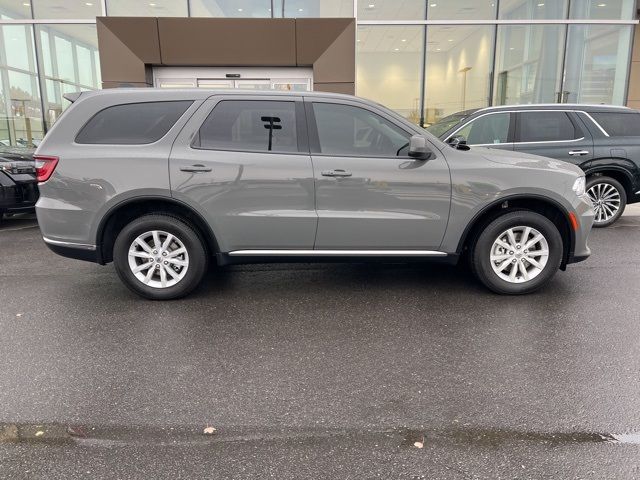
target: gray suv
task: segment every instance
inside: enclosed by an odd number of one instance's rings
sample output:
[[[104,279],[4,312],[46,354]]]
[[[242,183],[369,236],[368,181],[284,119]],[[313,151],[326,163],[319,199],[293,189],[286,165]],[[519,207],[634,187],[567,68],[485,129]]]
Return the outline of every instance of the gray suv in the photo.
[[[595,211],[594,227],[607,227],[616,222],[622,214],[627,204],[640,202],[640,112],[625,107],[600,105],[545,104],[491,107],[464,111],[446,117],[426,129],[444,141],[456,145],[461,143],[535,154],[566,161],[579,166],[585,172],[587,181],[586,190],[594,205]]]
[[[212,259],[219,265],[243,263],[300,261],[427,260],[455,263],[465,255],[479,280],[496,293],[525,294],[545,285],[559,269],[590,256],[587,240],[595,215],[585,191],[585,177],[579,168],[568,163],[515,152],[447,145],[388,109],[359,98],[334,94],[187,90],[117,89],[75,94],[74,101],[43,140],[35,155],[41,195],[36,210],[44,240],[51,250],[65,256],[105,264],[113,261],[120,277],[131,290],[149,299],[170,299],[186,295],[200,283]]]

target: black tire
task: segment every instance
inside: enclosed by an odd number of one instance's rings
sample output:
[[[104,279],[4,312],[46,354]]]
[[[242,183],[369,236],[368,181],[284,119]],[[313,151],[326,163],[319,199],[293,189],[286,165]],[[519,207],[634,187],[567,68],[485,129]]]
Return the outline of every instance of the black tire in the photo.
[[[591,176],[586,183],[586,190],[588,194],[592,187],[602,184],[604,189],[613,187],[617,192],[619,196],[619,205],[618,209],[613,216],[605,220],[597,220],[598,216],[598,208],[594,201],[598,200],[594,194],[597,190],[594,189],[593,193],[589,195],[592,201],[596,210],[596,218],[593,223],[594,228],[605,228],[615,223],[624,212],[627,202],[627,197],[626,192],[623,186],[620,182],[613,178],[605,176]]]
[[[167,300],[179,298],[188,295],[200,284],[208,268],[208,255],[203,241],[192,227],[177,217],[163,214],[149,214],[136,219],[125,226],[118,235],[114,244],[113,255],[114,264],[119,277],[128,288],[142,297],[153,300]],[[179,239],[186,249],[189,259],[187,271],[182,278],[175,285],[162,288],[153,287],[145,284],[135,276],[129,265],[129,248],[137,237],[154,230],[170,233]]]
[[[495,293],[513,295],[517,295],[530,293],[542,287],[555,275],[561,264],[563,253],[563,240],[556,226],[547,218],[537,213],[526,210],[508,212],[500,216],[489,223],[481,230],[470,248],[470,264],[475,275],[483,284]],[[501,278],[494,271],[491,265],[491,248],[500,235],[509,229],[518,226],[529,227],[533,228],[542,234],[548,243],[549,251],[547,262],[543,269],[533,279],[520,283],[512,283]]]

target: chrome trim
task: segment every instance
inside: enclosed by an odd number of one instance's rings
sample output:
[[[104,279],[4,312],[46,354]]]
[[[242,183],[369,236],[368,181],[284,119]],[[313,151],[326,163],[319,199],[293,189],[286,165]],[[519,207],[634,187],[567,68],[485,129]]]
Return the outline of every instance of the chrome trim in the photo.
[[[576,107],[580,109],[587,107],[602,108],[609,109],[632,110],[630,107],[618,105],[589,104],[573,103],[540,103],[538,104],[522,104],[518,106],[523,108],[517,111],[523,111],[529,108],[544,107],[554,107],[555,110],[558,107]],[[493,106],[489,106],[478,109],[476,113],[487,110],[496,110],[502,108],[511,108],[514,106],[502,105],[497,105]],[[563,110],[566,111],[579,111],[574,109],[572,110]]]
[[[588,113],[584,111],[580,111],[577,113],[582,113],[588,117],[599,129],[606,137],[609,137],[610,136],[598,122]]]
[[[427,250],[324,250],[320,249],[316,250],[302,249],[267,249],[263,250],[257,249],[249,250],[237,250],[229,252],[228,255],[233,256],[365,256],[369,257],[384,256],[394,256],[401,257],[405,256],[418,257],[429,257],[433,256],[440,257],[448,255],[444,252]]]
[[[51,239],[43,236],[44,242],[52,245],[65,246],[71,248],[94,251],[96,250],[96,245],[76,243],[72,242],[68,242],[56,240]]]
[[[601,24],[624,25],[634,25],[640,22],[637,20],[605,20],[583,19],[509,19],[465,20],[454,19],[444,20],[358,20],[356,22],[360,25],[510,25],[549,24],[557,24],[561,25],[568,24]]]
[[[524,108],[520,109],[505,110],[493,111],[489,111],[477,116],[459,127],[443,140],[446,144],[449,139],[455,135],[461,130],[477,119],[489,115],[508,113],[543,112],[569,112],[582,113],[588,116],[600,129],[606,136],[610,136],[604,130],[588,113],[581,110],[556,108],[552,109],[537,109]],[[467,144],[471,146],[484,146],[507,145],[539,144],[552,143],[569,143],[584,140],[584,136],[580,138],[568,140],[542,141],[520,142],[493,143],[491,144]],[[481,111],[496,108],[504,108],[502,107],[488,107],[477,111]],[[620,107],[624,109],[628,107]]]

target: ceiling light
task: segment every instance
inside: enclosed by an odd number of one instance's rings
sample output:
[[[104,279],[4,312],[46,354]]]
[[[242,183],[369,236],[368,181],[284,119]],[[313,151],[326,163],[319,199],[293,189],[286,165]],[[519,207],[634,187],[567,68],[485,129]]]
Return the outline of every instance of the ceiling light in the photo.
[[[93,3],[89,2],[85,2],[85,5],[88,6],[93,6]]]
[[[394,51],[399,51],[399,48],[394,48]]]
[[[452,39],[448,39],[448,42],[452,42],[455,40]]]
[[[375,8],[375,4],[368,4],[368,8],[367,6],[368,9],[373,9]]]
[[[299,7],[298,12],[302,12],[303,10],[304,9],[300,8]]]
[[[149,6],[154,7],[156,6],[156,3],[149,3]]]
[[[401,43],[402,41],[403,43],[408,41],[406,40],[408,39],[401,39]]]
[[[238,12],[242,12],[244,10],[242,8],[238,8],[237,10]]]
[[[430,3],[430,7],[437,7],[437,4],[436,3],[432,3],[431,5]]]
[[[606,7],[606,4],[604,3],[599,3],[601,4],[597,4],[597,7]]]
[[[542,3],[539,3],[538,2],[537,7],[542,7],[546,4]]]
[[[441,48],[438,48],[435,50],[440,51],[441,51]]]
[[[515,48],[514,47],[510,47],[509,50],[514,50]]]

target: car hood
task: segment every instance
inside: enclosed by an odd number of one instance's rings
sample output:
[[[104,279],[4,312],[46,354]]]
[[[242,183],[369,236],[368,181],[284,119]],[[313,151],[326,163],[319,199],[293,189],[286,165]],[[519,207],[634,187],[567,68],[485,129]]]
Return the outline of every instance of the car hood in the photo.
[[[563,173],[572,173],[577,176],[585,175],[579,167],[564,161],[536,155],[499,149],[482,147],[473,147],[472,150],[491,162],[510,165],[517,167],[538,169],[556,171]]]

